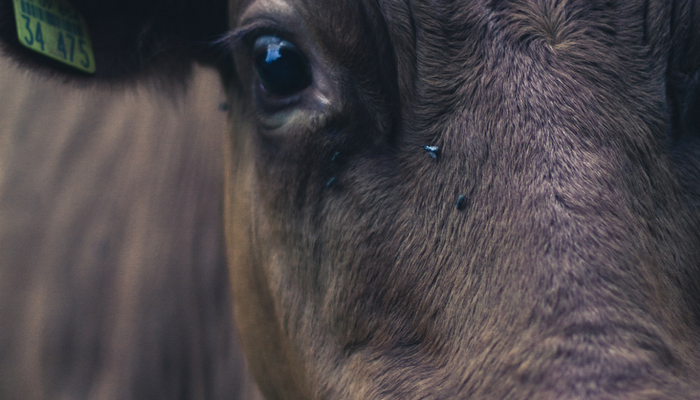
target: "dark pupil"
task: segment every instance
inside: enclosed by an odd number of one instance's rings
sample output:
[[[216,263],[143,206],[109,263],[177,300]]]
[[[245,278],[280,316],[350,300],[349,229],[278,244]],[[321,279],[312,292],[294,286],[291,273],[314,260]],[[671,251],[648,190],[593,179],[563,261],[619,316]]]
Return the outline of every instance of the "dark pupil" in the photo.
[[[294,50],[283,47],[272,45],[268,47],[267,52],[259,54],[255,60],[255,66],[264,87],[273,94],[282,96],[296,93],[311,85],[311,75],[309,69],[308,63],[303,56]]]

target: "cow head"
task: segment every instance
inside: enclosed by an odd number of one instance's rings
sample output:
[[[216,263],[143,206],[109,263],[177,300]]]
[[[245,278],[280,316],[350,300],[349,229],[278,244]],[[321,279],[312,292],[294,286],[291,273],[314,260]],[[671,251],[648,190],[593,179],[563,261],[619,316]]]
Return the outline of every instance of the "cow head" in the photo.
[[[219,67],[229,98],[232,129],[225,137],[227,242],[237,317],[249,363],[265,395],[270,399],[545,398],[695,398],[700,395],[700,203],[700,153],[698,89],[700,6],[688,1],[601,1],[257,0],[222,2],[124,2],[98,5],[76,0],[94,34],[99,79],[130,79],[141,73],[177,81],[194,57]],[[2,16],[6,49],[32,65],[45,62],[19,49],[8,14]]]

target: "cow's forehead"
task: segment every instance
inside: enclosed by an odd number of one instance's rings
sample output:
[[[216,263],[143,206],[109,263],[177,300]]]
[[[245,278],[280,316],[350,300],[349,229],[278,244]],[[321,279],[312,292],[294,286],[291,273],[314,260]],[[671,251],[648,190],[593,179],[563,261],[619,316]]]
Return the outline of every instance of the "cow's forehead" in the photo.
[[[234,30],[254,20],[273,19],[283,28],[300,34],[294,39],[308,40],[323,57],[329,69],[345,76],[341,81],[363,86],[368,98],[382,98],[372,110],[379,120],[402,120],[402,128],[429,138],[450,134],[449,125],[470,123],[469,130],[493,133],[496,140],[504,139],[506,127],[513,115],[527,115],[535,126],[548,119],[547,128],[557,125],[566,131],[589,132],[594,121],[605,121],[605,130],[625,132],[634,137],[634,130],[619,121],[645,115],[660,119],[658,91],[640,97],[634,90],[647,91],[648,87],[636,87],[622,82],[656,82],[663,70],[652,67],[664,58],[664,50],[651,54],[659,60],[651,60],[649,53],[636,44],[644,41],[644,2],[631,2],[624,7],[584,0],[563,2],[510,0],[496,1],[452,0],[246,0],[233,4],[231,16]],[[629,98],[636,98],[635,107],[618,112],[626,117],[608,116],[604,104],[626,104]],[[553,111],[553,106],[579,110],[576,119]],[[599,135],[612,140],[625,135]],[[467,118],[468,115],[485,115],[481,118]],[[379,105],[391,105],[380,110]]]
[[[508,0],[503,1],[443,0],[376,0],[243,0],[231,2],[231,24],[234,29],[248,21],[259,19],[271,19],[289,26],[303,25],[305,31],[329,59],[343,66],[345,61],[365,57],[380,59],[395,57],[391,61],[399,76],[399,82],[403,87],[418,79],[429,79],[430,70],[439,70],[443,82],[449,74],[462,75],[469,62],[489,57],[481,51],[494,52],[508,42],[523,49],[533,42],[539,42],[536,48],[554,50],[558,57],[606,57],[601,46],[623,48],[626,40],[632,44],[641,39],[642,29],[630,29],[642,25],[643,5],[632,1],[623,12],[612,5],[610,9],[585,1],[553,2]]]

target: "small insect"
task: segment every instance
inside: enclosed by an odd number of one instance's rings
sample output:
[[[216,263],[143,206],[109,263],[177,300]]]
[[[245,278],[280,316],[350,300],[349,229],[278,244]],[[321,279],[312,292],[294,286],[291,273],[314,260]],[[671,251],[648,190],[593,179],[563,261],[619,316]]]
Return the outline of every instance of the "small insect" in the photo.
[[[337,183],[337,178],[333,177],[326,183],[326,185],[329,189],[330,188],[334,187]]]
[[[431,146],[425,145],[423,147],[433,159],[437,159],[439,148],[438,146]]]
[[[464,195],[460,195],[457,200],[456,204],[456,208],[459,210],[461,210],[464,208],[465,204],[466,196]]]

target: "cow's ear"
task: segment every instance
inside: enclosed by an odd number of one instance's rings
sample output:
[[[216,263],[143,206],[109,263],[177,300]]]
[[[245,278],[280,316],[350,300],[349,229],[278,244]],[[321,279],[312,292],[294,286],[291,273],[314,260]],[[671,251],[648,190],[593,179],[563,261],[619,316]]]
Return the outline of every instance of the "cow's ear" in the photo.
[[[3,53],[9,55],[28,67],[77,78],[124,81],[146,76],[177,78],[186,76],[195,60],[207,63],[216,63],[228,58],[220,54],[215,42],[227,29],[227,0],[0,0],[0,45]],[[58,5],[66,3],[81,16],[92,43],[95,71],[91,73],[52,58],[30,49],[21,43],[22,35],[28,40],[33,40],[36,48],[40,47],[36,42],[40,37],[47,47],[50,41],[60,57],[79,59],[85,64],[89,64],[86,54],[80,52],[80,42],[77,46],[69,40],[80,26],[73,26],[60,19],[59,13],[46,13],[47,8],[58,12]],[[37,37],[37,24],[44,27],[41,36]],[[18,33],[18,19],[22,29],[27,29],[24,34]]]

